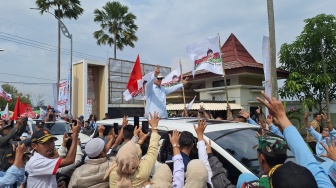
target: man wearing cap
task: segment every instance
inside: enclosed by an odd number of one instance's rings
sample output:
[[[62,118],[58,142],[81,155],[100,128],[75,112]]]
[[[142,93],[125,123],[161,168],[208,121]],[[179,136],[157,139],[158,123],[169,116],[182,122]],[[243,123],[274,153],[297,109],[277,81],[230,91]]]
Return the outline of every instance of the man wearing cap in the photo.
[[[28,174],[27,183],[27,187],[32,188],[38,188],[42,187],[45,188],[53,188],[57,187],[56,177],[55,176],[57,171],[59,167],[63,167],[71,164],[75,162],[77,144],[78,140],[78,136],[81,126],[80,122],[78,121],[76,126],[73,124],[72,131],[72,143],[67,155],[65,158],[60,158],[55,148],[55,141],[57,138],[52,135],[48,130],[42,129],[33,133],[31,142],[32,142],[31,146],[34,150],[33,155],[27,163],[26,167],[26,171]]]
[[[259,137],[258,140],[259,144],[253,148],[258,151],[258,160],[261,166],[263,173],[259,179],[250,174],[242,174],[239,178],[237,187],[249,188],[256,187],[263,187],[267,188],[271,187],[317,187],[317,184],[311,172],[306,168],[296,164],[290,161],[285,163],[287,158],[287,154],[288,144],[284,139],[277,137],[270,136],[268,134]],[[302,182],[295,183],[295,177],[298,180],[302,179]]]
[[[149,112],[154,112],[154,111],[158,112],[160,118],[167,118],[168,116],[166,108],[166,95],[167,95],[181,88],[188,83],[188,78],[187,78],[181,83],[171,87],[162,87],[161,85],[163,77],[164,78],[160,73],[160,67],[161,66],[157,65],[156,69],[151,77],[148,81],[146,85],[146,107],[145,114],[148,119],[149,117]]]
[[[104,176],[107,170],[112,163],[112,157],[111,160],[106,158],[105,143],[102,139],[98,138],[94,138],[88,142],[85,147],[85,151],[89,159],[87,160],[85,164],[77,168],[72,175],[68,187],[87,188],[91,187],[108,188],[110,183],[107,181],[103,181]]]
[[[15,127],[14,125],[13,127],[13,123],[4,125],[2,130],[3,136],[0,137],[0,159],[3,159],[5,152],[12,149],[12,144],[9,142],[15,137],[20,137],[24,131],[25,129],[25,125],[23,125],[23,121],[21,119],[17,120]],[[1,161],[0,163],[1,165]]]

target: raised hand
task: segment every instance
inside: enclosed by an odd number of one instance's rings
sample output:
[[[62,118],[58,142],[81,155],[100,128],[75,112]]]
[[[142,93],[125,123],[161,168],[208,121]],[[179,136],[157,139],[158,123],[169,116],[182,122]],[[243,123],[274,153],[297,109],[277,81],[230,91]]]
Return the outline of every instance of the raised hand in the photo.
[[[268,115],[266,119],[266,123],[269,125],[273,125],[274,124],[273,119],[274,118],[270,115]]]
[[[138,136],[138,138],[141,130],[141,126],[134,126],[134,130],[133,134],[134,136]]]
[[[304,112],[304,119],[307,120],[308,120],[308,118],[310,114],[309,112]]]
[[[206,150],[207,154],[212,153],[211,142],[211,140],[208,141],[208,142],[205,140],[204,139],[206,146]]]
[[[257,114],[260,114],[261,113],[261,109],[259,105],[257,111],[256,109]]]
[[[157,77],[160,73],[160,65],[157,65],[155,71],[154,72],[154,76]]]
[[[65,147],[66,147],[66,144],[69,139],[70,139],[67,133],[64,133],[63,138],[62,146]]]
[[[180,134],[177,130],[173,130],[173,133],[171,134],[169,134],[169,139],[172,145],[175,146],[173,145],[178,145],[179,143]]]
[[[126,127],[124,126],[128,125],[128,116],[124,115],[122,123],[122,127]]]
[[[81,128],[81,123],[77,118],[77,125],[73,125],[72,128],[72,132],[78,134],[80,132]]]
[[[239,115],[243,116],[245,119],[249,119],[250,115],[249,113],[243,110],[242,109],[239,113]]]
[[[326,122],[329,121],[328,118],[328,116],[324,110],[321,115],[325,122],[326,120]]]
[[[159,126],[158,125],[158,121],[159,123],[160,117],[158,116],[158,112],[154,111],[154,117],[151,112],[149,112],[150,116],[151,119],[149,120],[147,119],[149,124],[152,128],[155,127]]]
[[[194,123],[194,128],[198,138],[198,141],[203,140],[203,135],[205,130],[207,126],[206,120],[205,119],[201,119],[199,113],[198,114],[198,123],[197,128],[195,124]]]
[[[335,140],[333,136],[332,139],[331,143],[330,143],[328,138],[326,139],[327,145],[326,147],[322,142],[320,142],[323,147],[327,152],[327,154],[322,154],[321,156],[327,157],[333,160],[334,161],[336,161],[336,151]]]

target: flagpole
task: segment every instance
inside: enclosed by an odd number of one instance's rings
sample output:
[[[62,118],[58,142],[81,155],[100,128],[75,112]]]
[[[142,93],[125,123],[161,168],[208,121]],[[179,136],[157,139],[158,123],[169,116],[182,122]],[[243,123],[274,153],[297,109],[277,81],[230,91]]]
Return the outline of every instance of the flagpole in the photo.
[[[222,58],[221,45],[219,33],[217,34],[218,36],[219,48],[220,52],[220,56],[222,64],[223,75],[224,81],[225,90],[226,100],[227,106],[229,102],[228,99],[228,92],[226,80],[225,68],[224,63]],[[229,110],[227,110],[228,115],[227,113],[228,116],[229,114]]]
[[[184,104],[184,108],[183,111],[186,107],[185,94],[184,89],[184,85],[182,88],[183,98]],[[183,82],[182,69],[182,63],[180,58],[179,62],[180,66],[180,74],[182,82]]]
[[[144,117],[147,117],[145,116],[146,112],[146,101],[145,96],[146,98],[145,93],[145,87],[143,83],[142,90],[142,94],[144,101],[143,99],[144,109]]]

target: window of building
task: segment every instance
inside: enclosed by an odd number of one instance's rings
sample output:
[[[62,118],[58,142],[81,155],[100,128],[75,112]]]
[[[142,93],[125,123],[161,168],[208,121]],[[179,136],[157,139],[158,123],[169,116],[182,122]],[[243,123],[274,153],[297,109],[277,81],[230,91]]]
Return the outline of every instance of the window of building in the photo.
[[[222,80],[218,80],[220,81],[213,81],[212,83],[212,87],[220,87],[224,86],[224,81]],[[227,79],[226,82],[227,86],[230,86],[230,79]]]

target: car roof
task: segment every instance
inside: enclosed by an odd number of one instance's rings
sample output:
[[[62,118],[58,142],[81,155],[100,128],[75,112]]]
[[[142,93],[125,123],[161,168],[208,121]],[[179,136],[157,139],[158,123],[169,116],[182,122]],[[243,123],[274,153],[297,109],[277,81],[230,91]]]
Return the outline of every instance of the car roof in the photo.
[[[197,125],[197,118],[170,118],[166,119],[160,119],[158,129],[163,130],[171,130],[188,131],[194,133],[194,124]],[[208,125],[205,131],[205,133],[209,132],[213,132],[223,130],[237,129],[244,128],[256,128],[259,126],[252,125],[247,123],[231,121],[221,120],[207,120]],[[123,119],[121,118],[115,118],[117,119],[112,119],[102,120],[95,122],[99,125],[113,126],[113,123],[118,123],[119,125],[121,124]],[[129,124],[133,124],[133,118],[128,118]],[[140,118],[140,122],[142,121],[146,121],[146,119],[144,118]]]

